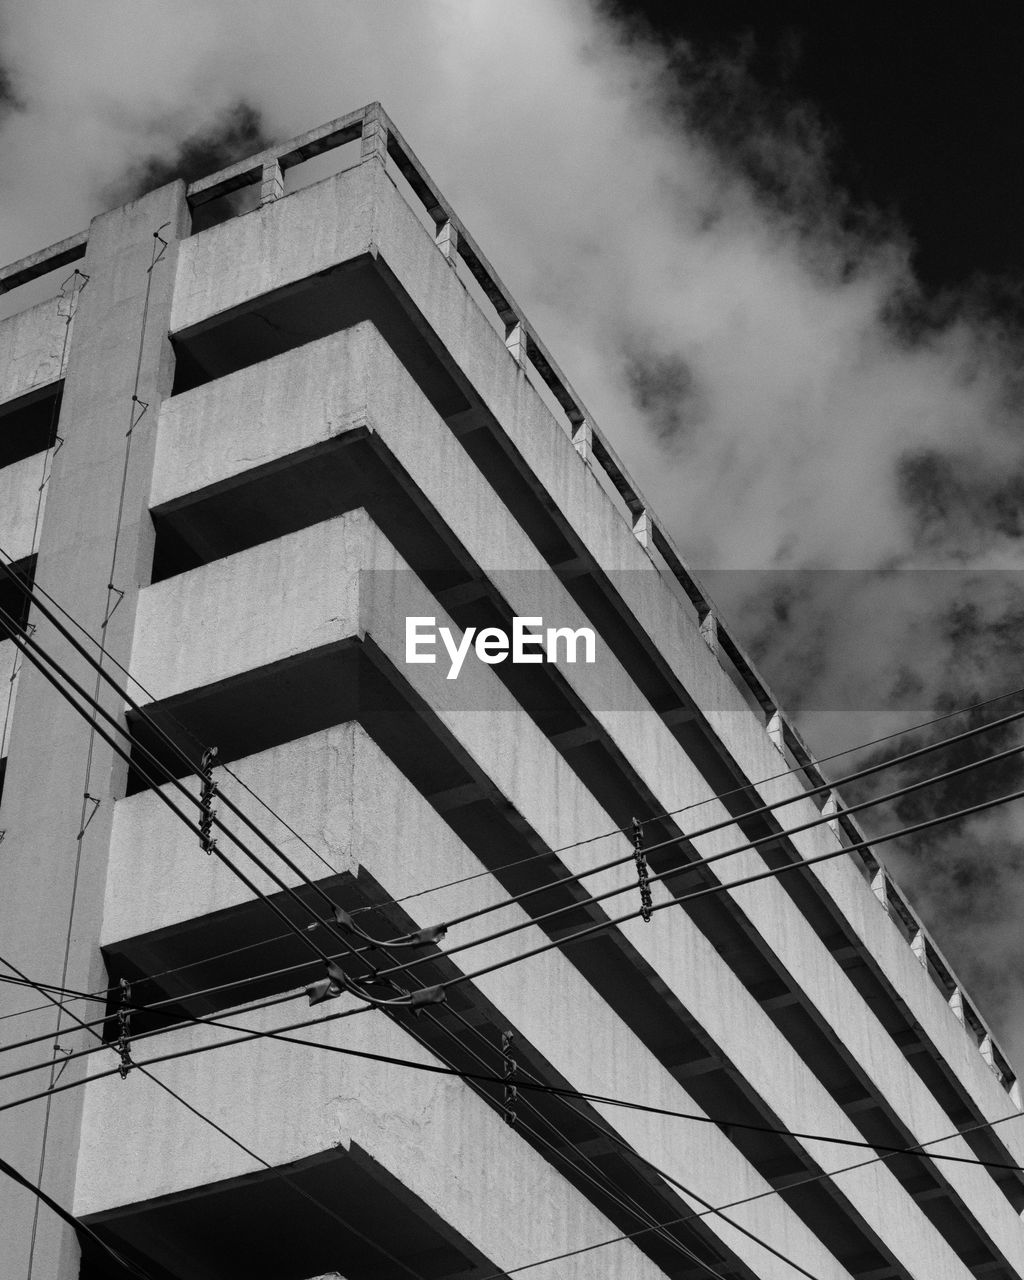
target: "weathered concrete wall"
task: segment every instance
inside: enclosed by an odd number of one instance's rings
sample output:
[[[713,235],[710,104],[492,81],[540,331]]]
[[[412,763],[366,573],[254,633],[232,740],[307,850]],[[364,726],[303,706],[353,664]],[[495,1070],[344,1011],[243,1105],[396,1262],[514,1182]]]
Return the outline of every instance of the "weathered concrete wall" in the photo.
[[[402,563],[363,512],[354,512],[149,587],[142,595],[133,667],[143,683],[165,696],[243,671],[347,634],[370,636],[552,849],[609,827],[608,818],[528,717],[482,663],[466,669],[454,686],[437,666],[404,666],[404,613],[436,614],[440,625],[453,625],[425,590],[415,591],[406,579],[398,589],[394,573],[359,577],[359,566],[402,568]],[[857,1131],[710,945],[681,912],[649,929],[634,920],[621,929],[666,983],[681,996],[784,1123],[790,1127],[857,1137]],[[768,881],[759,895],[746,891],[741,900],[749,915],[850,1045],[862,1050],[894,1106],[923,1138],[943,1135],[949,1124],[886,1036],[879,1045],[874,1016],[860,1000],[777,885]],[[931,1260],[931,1275],[966,1275],[962,1266],[884,1165],[844,1175],[843,1190],[896,1251]],[[985,1173],[954,1168],[948,1179],[1007,1250],[1021,1254],[1017,1216],[985,1186]],[[246,615],[245,598],[282,599],[286,585],[290,604],[281,627],[245,628],[232,621]],[[628,867],[588,881],[592,892],[631,881]],[[215,635],[223,625],[223,646],[195,643],[207,619]],[[604,858],[629,849],[621,837],[601,844]],[[587,858],[571,851],[564,856],[571,869],[582,870]],[[487,950],[473,957],[472,969],[486,962]],[[654,886],[655,901],[667,899],[661,884]],[[493,735],[496,713],[504,731]]]
[[[14,644],[8,640],[2,640],[0,644],[0,759],[6,756],[8,743],[17,695],[18,675],[20,656]]]
[[[362,867],[392,894],[417,893],[443,881],[480,874],[481,865],[440,817],[357,724],[347,724],[235,763],[239,775],[336,866]],[[553,952],[481,979],[480,988],[511,1027],[537,1047],[577,1088],[613,1095],[627,1090],[659,1106],[700,1113],[701,1109],[559,951]],[[115,819],[104,940],[117,940],[121,926],[157,928],[247,899],[222,878],[202,873],[206,860],[155,796],[143,793],[119,802]],[[712,1126],[682,1126],[607,1108],[606,1120],[651,1160],[716,1203],[770,1190],[722,1133]],[[816,1275],[833,1277],[847,1274],[787,1206],[770,1198],[749,1207],[741,1221],[776,1247],[812,1262]],[[476,909],[496,900],[496,886],[485,876],[411,904],[422,920],[434,920]],[[123,1169],[102,1202],[89,1195],[90,1203],[105,1207],[165,1191],[163,1165],[158,1161],[151,1170]],[[521,953],[544,938],[535,928],[460,957],[466,967]],[[458,942],[481,936],[493,925],[526,922],[525,912],[515,906],[457,931]],[[722,1232],[761,1275],[767,1258],[752,1243]],[[275,1112],[288,1112],[292,1102],[269,1081],[262,1105]],[[145,911],[128,915],[113,885],[132,883],[134,899]],[[110,1126],[98,1116],[125,1096],[112,1090],[97,1104],[96,1136]],[[226,791],[258,819],[259,811],[238,787],[225,780]],[[279,1010],[276,1026],[304,1016],[305,1002]],[[163,1036],[137,1048],[139,1058],[159,1052]],[[104,1155],[83,1153],[83,1178]],[[223,1103],[218,1113],[232,1132],[236,1117]],[[284,832],[264,815],[260,820],[276,838]],[[298,842],[292,838],[285,851],[294,856]],[[528,1123],[532,1116],[525,1103],[521,1112]],[[145,1105],[144,1090],[137,1091],[138,1105]]]
[[[169,499],[188,483],[188,460],[201,430],[206,461],[204,484],[242,470],[248,458],[267,460],[326,436],[339,424],[365,415],[397,458],[520,615],[538,614],[574,628],[586,622],[553,574],[543,572],[543,562],[375,331],[364,325],[169,401],[164,419],[154,491]],[[768,880],[736,892],[735,897],[774,952],[783,970],[795,975],[825,1024],[907,1125],[921,1139],[940,1136],[954,1127],[781,886]],[[563,667],[562,671],[655,794],[662,810],[700,802],[700,825],[726,820],[727,814],[667,730],[645,710],[639,693],[612,657],[603,654],[597,667]],[[950,1166],[950,1180],[1011,1251],[1017,1247],[1017,1216],[1001,1197],[995,1214],[989,1213],[987,1176]],[[750,851],[724,859],[717,869],[724,880],[756,873],[766,868],[759,853]],[[696,842],[702,854],[720,852],[744,843],[739,828],[729,826]],[[740,1005],[747,1025],[768,1021],[763,1012],[733,979]],[[613,826],[606,814],[578,827],[568,840]],[[793,1053],[772,1026],[770,1038],[784,1061]],[[832,838],[825,828],[811,850],[827,849]],[[830,1104],[835,1124],[850,1124],[843,1113]],[[452,703],[452,689],[439,693],[441,708]],[[270,390],[275,384],[290,388],[287,399]],[[959,1029],[968,1051],[981,1060],[975,1047]],[[489,692],[478,707],[492,706]],[[820,1088],[810,1077],[804,1089]],[[913,958],[901,937],[902,953]],[[613,913],[627,908],[613,901]]]
[[[62,375],[61,358],[64,349],[66,322],[59,310],[59,298],[52,298],[0,321],[0,404],[54,381]]]
[[[316,1153],[356,1143],[502,1267],[512,1267],[552,1253],[611,1238],[620,1233],[460,1081],[271,1041],[260,1040],[154,1068],[158,1077],[205,1114],[226,1119],[230,1133],[275,1167]],[[134,1203],[140,1190],[167,1194],[195,1186],[201,1166],[201,1185],[263,1168],[138,1073],[123,1083],[116,1077],[91,1084],[84,1121],[80,1188],[73,1203],[76,1214],[87,1215],[113,1203]],[[349,1018],[303,1034],[322,1043],[431,1062],[433,1057],[380,1014]],[[664,1274],[630,1241],[536,1271],[548,1279],[605,1280],[610,1273],[627,1280],[656,1280]],[[209,1042],[224,1034],[196,1028],[153,1040],[154,1047],[175,1050]],[[279,1011],[234,1015],[232,1023],[268,1030],[281,1023]],[[137,1127],[174,1137],[155,1148],[132,1137]],[[763,1273],[766,1280],[782,1280],[782,1270]]]
[[[183,327],[363,251],[368,234],[555,503],[603,567],[615,572],[616,586],[746,774],[757,780],[780,772],[780,757],[760,722],[708,648],[697,627],[666,582],[652,589],[653,565],[594,474],[581,459],[495,331],[414,214],[379,167],[366,164],[274,204],[245,226],[237,248],[231,247],[224,227],[189,241],[176,295],[173,326]],[[1006,1113],[1008,1099],[963,1028],[902,939],[894,946],[894,929],[851,860],[841,859],[814,869],[924,1029],[986,1115],[993,1119]],[[817,810],[790,776],[759,787],[765,800],[794,799],[786,815],[793,825],[816,816]],[[826,827],[793,836],[796,847],[807,857],[836,847]],[[1024,1143],[1003,1130],[1003,1139],[1024,1158]],[[287,247],[258,259],[255,249],[264,244]],[[333,232],[321,226],[325,216],[337,224]]]
[[[43,518],[46,496],[46,487],[41,488],[48,465],[45,454],[40,453],[20,460],[0,469],[0,547],[13,561],[31,555],[38,508],[40,522]]]
[[[39,550],[37,580],[78,619],[95,629],[104,617],[130,412],[155,229],[171,242],[188,227],[183,185],[178,183],[93,220],[85,269],[91,279],[80,299],[60,421],[66,444],[55,456]],[[0,873],[0,932],[7,954],[34,979],[92,990],[106,981],[97,942],[101,919],[112,796],[121,793],[125,773],[102,742],[95,745],[87,784],[88,728],[29,665],[21,672],[0,824],[7,830]],[[60,1203],[71,1202],[82,1096],[73,1089],[47,1104],[35,1103],[0,1117],[0,1145],[11,1162],[34,1177],[39,1167],[43,1128],[49,1111],[43,1186]],[[116,583],[125,594],[106,635],[111,654],[127,661],[138,585],[148,578],[153,536],[147,509],[153,442],[152,419],[134,435],[124,497]],[[17,315],[0,327],[0,340],[8,349],[6,394],[17,394],[57,376],[64,326],[51,303]],[[153,271],[138,396],[155,408],[170,385],[171,353],[166,334],[174,272],[173,253]],[[48,1211],[39,1211],[32,1276],[49,1280],[74,1280],[79,1252],[73,1233]],[[0,1191],[0,1218],[5,1224],[5,1260],[12,1274],[26,1275],[37,1200],[5,1179]],[[39,618],[38,640],[91,688],[93,677]],[[20,1036],[56,1030],[56,1016],[48,1012],[17,1019]],[[47,1072],[15,1081],[1,1091],[4,1102],[45,1086]],[[102,801],[76,854],[85,789]],[[7,1056],[10,1065],[51,1059],[48,1044]],[[5,1009],[29,1005],[23,997],[6,997]],[[75,1079],[74,1064],[63,1079]]]

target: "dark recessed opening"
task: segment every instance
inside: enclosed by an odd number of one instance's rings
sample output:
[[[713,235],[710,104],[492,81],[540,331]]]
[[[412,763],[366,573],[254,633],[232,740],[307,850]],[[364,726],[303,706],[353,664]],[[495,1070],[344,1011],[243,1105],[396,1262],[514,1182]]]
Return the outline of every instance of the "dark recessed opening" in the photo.
[[[23,630],[28,621],[30,606],[30,599],[19,587],[10,575],[16,575],[29,589],[33,585],[36,559],[34,555],[14,562],[0,569],[0,640],[7,639]]]
[[[222,1280],[299,1280],[336,1271],[352,1280],[384,1280],[388,1277],[418,1275],[424,1280],[472,1279],[496,1273],[496,1266],[372,1156],[353,1143],[285,1166],[288,1182],[269,1169],[94,1215],[88,1224],[132,1263],[157,1277],[218,1277]],[[133,1273],[120,1270],[108,1255],[89,1245],[83,1251],[82,1280],[112,1280]]]
[[[466,410],[470,403],[427,339],[424,323],[406,308],[375,258],[367,254],[263,295],[175,334],[172,339],[177,359],[172,395],[176,395],[370,319],[375,324],[442,418]]]
[[[28,393],[0,406],[0,467],[10,465],[22,459],[44,451],[54,443],[64,382],[60,380],[47,386]]]

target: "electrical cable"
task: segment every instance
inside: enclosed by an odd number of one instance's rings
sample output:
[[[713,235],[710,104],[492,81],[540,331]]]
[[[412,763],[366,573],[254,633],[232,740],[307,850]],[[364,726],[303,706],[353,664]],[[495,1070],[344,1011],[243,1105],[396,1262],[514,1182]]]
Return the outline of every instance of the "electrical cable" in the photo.
[[[658,905],[658,909],[665,906],[682,903],[695,896],[700,896],[706,892],[726,890],[736,885],[741,885],[757,880],[779,875],[786,871],[808,866],[818,861],[823,861],[849,851],[849,847],[845,846],[829,853],[761,873],[740,881],[720,882],[691,894],[675,897]],[[448,949],[442,953],[447,958],[461,951],[476,947],[531,926],[540,924],[569,910],[576,909],[580,904],[572,903],[480,939],[470,941]],[[280,976],[305,967],[301,963],[253,976],[249,976],[192,993],[192,998],[224,991],[234,986],[246,985],[253,981]],[[1024,750],[1024,744],[1017,746],[967,764],[923,783],[914,785],[927,785],[996,761]],[[430,961],[433,957],[424,957],[417,961],[409,962],[377,971],[377,976],[382,979],[407,971],[416,965]],[[651,876],[652,881],[665,879],[677,873],[705,864],[701,862],[691,862],[658,874]],[[872,840],[871,844],[882,843],[923,828],[919,827],[900,829]],[[631,891],[634,885],[627,885],[590,898],[588,902],[595,903],[612,896]],[[928,825],[935,825],[939,822],[953,820],[958,817],[976,811],[976,807],[947,816],[929,820]],[[631,912],[589,928],[604,928],[631,918],[635,913]],[[750,846],[744,845],[712,856],[707,862],[739,852]],[[11,1048],[25,1047],[34,1041],[31,1039],[0,1047],[0,1054]],[[570,934],[556,941],[552,946],[564,945],[583,935]],[[161,1003],[181,1003],[178,997],[143,1008],[158,1009]],[[1007,801],[1023,793],[1017,792],[1014,796],[1006,797]],[[538,954],[536,950],[525,955]],[[83,992],[75,998],[84,998]],[[104,1020],[100,1018],[94,1026]],[[47,1037],[34,1037],[38,1040]],[[548,950],[549,946],[540,949]]]
[[[14,622],[11,636],[12,641],[49,682],[92,727],[139,775],[157,793],[164,804],[197,835],[209,852],[214,854],[278,915],[291,931],[315,951],[328,964],[328,957],[306,932],[301,931],[267,895],[263,894],[218,848],[215,841],[205,841],[203,831],[184,814],[139,763],[104,730],[43,665],[47,663],[85,703],[104,719],[162,773],[169,784],[202,810],[202,801],[193,795],[178,778],[174,777],[149,748],[133,739],[128,731],[93,697],[36,641]],[[220,819],[213,815],[211,822],[247,857],[318,924],[324,927],[354,956],[360,954],[336,928],[335,923],[324,919],[263,861]],[[221,798],[245,825],[252,829],[301,881],[337,913],[338,907],[318,883],[311,881],[293,861],[226,797]],[[397,1002],[373,997],[360,988],[353,988],[359,997],[386,1007]],[[177,751],[182,751],[146,713],[128,700]],[[99,666],[97,672],[124,697],[128,694]],[[0,607],[0,622],[13,623],[8,613]],[[372,971],[362,981],[376,979]],[[81,647],[69,636],[72,644],[81,651]],[[190,768],[195,764],[185,755]],[[350,985],[347,975],[340,979]]]
[[[288,1030],[316,1026],[354,1013],[371,1011],[369,1005],[360,1009],[350,1010],[294,1025],[290,1028],[275,1031],[259,1030],[248,1030],[242,1035],[233,1039],[200,1046],[174,1054],[166,1055],[135,1064],[140,1067],[174,1058],[197,1055],[218,1048],[260,1038],[278,1039],[339,1054],[407,1067],[431,1073],[460,1076],[468,1081],[474,1080],[503,1086],[508,1084],[507,1078],[496,1076],[481,1076],[474,1073],[358,1050],[301,1039],[287,1034]],[[788,1136],[839,1143],[843,1145],[861,1145],[884,1154],[829,1172],[821,1173],[777,1189],[772,1189],[719,1207],[719,1210],[731,1209],[765,1197],[785,1192],[796,1186],[801,1186],[832,1177],[836,1174],[858,1169],[890,1159],[897,1155],[926,1155],[932,1159],[955,1159],[961,1162],[983,1164],[991,1162],[973,1161],[963,1157],[953,1157],[925,1151],[928,1146],[960,1138],[967,1134],[999,1125],[1022,1117],[1021,1113],[1015,1113],[959,1129],[911,1147],[889,1149],[868,1144],[856,1144],[849,1140],[832,1139],[821,1135],[805,1134],[783,1130],[767,1130]],[[555,1086],[532,1082],[515,1077],[516,1088],[535,1090],[608,1105],[619,1105],[685,1119],[703,1120],[708,1123],[729,1126],[734,1122],[723,1122],[686,1113],[675,1113],[666,1109],[652,1108],[599,1095],[559,1089]],[[96,1073],[62,1088],[74,1087],[117,1073],[115,1069],[109,1072]],[[692,1220],[718,1210],[708,1210],[702,1213],[666,1221],[660,1226],[668,1226]],[[628,1239],[644,1232],[627,1233],[603,1243],[610,1244],[622,1239]],[[0,1107],[0,1111],[37,1099],[34,1097]],[[759,1129],[763,1127],[736,1123],[733,1127]],[[189,1021],[202,1022],[206,1019],[194,1018]],[[230,1030],[230,1024],[216,1023],[226,1028]],[[1019,1166],[1004,1166],[1018,1171]],[[555,1261],[560,1259],[550,1258],[543,1261]]]
[[[403,1263],[385,1248],[374,1242],[335,1211],[301,1186],[283,1169],[270,1163],[230,1133],[217,1122],[190,1103],[142,1064],[130,1064],[197,1117],[288,1185],[306,1200],[325,1212],[331,1218],[360,1239],[374,1248],[415,1280],[426,1280],[421,1274]],[[3,958],[3,962],[29,985],[34,985],[18,967]],[[104,1042],[99,1046],[117,1052],[115,1044]],[[83,1028],[91,1030],[82,1021],[71,1014]],[[97,1032],[92,1031],[93,1036],[102,1039]],[[59,1007],[59,1003],[48,996]]]
[[[836,855],[850,851],[847,849],[842,849],[842,848],[834,852]],[[976,811],[980,808],[990,807],[988,805],[984,805],[982,806],[976,806],[971,810],[969,811]],[[76,709],[80,710],[81,711],[83,709],[79,708],[69,697],[69,701],[72,701],[72,705],[76,707]],[[397,970],[388,970],[390,971],[385,971],[385,973],[389,974]],[[1004,797],[1003,800],[1004,802],[1013,797]],[[405,965],[407,966],[398,966],[398,968],[403,968],[403,967],[407,968],[411,966]],[[54,683],[56,687],[60,688],[60,686],[56,685],[56,681],[52,681],[52,683]],[[928,823],[929,824],[923,824],[927,826],[932,825],[934,825],[932,823]],[[806,863],[802,864],[793,864],[796,865],[806,865]],[[182,816],[179,811],[175,811],[178,812],[179,816]],[[812,861],[816,861],[821,859],[813,859],[815,860],[810,860]],[[671,842],[664,842],[667,843],[675,843],[675,841]],[[661,904],[664,905],[672,905],[670,904]],[[185,819],[183,819],[187,822],[189,820]],[[450,980],[450,982],[453,981],[457,981],[455,980]],[[85,715],[87,713],[81,712]],[[891,833],[890,838],[892,838],[892,834]],[[784,870],[785,868],[781,869],[779,870]],[[80,689],[79,687],[79,691],[82,692]],[[521,958],[526,958],[524,957],[518,957]],[[449,984],[445,984],[443,985],[447,985]],[[188,794],[187,791],[186,794]]]
[[[957,1137],[963,1133],[1024,1117],[1024,1112],[1018,1112],[912,1146],[899,1146],[790,1129],[656,1106],[632,1100],[516,1078],[518,1088],[664,1117],[711,1125],[724,1130],[736,1129],[793,1139],[901,1155],[923,1154],[931,1159],[1024,1174],[1024,1165],[945,1153],[924,1152],[922,1148]],[[294,1036],[285,1031],[251,1031],[213,1015],[173,1015],[178,1020],[171,1025],[132,1035],[132,1042],[196,1025],[250,1033],[253,1037],[266,1038],[321,1049],[325,1051],[436,1074],[457,1076],[468,1081],[496,1085],[507,1085],[506,1077],[491,1074],[469,1072],[454,1068],[419,1063],[413,1060],[326,1044]],[[227,1015],[231,1017],[244,1012],[253,1012],[295,999],[305,993],[298,991],[264,1003],[256,1003]],[[68,1059],[90,1056],[110,1046],[105,1042],[100,1046],[74,1054]],[[293,1031],[319,1025],[319,1019],[292,1024]],[[103,1023],[90,1023],[77,1019],[80,1027],[96,1034],[95,1027]],[[149,1006],[131,1006],[131,1012],[152,1012]],[[16,968],[11,962],[0,956],[0,963]],[[37,1067],[19,1070],[19,1075],[47,1064],[41,1063]],[[37,987],[36,983],[26,979],[25,986]],[[11,980],[1,974],[0,980]]]
[[[130,741],[131,737],[103,707],[97,702],[39,645],[22,631],[10,638],[43,676],[120,756],[128,763],[182,822],[202,841],[203,833],[160,787],[139,763],[104,730],[85,708],[78,704],[36,656],[36,649],[79,696]],[[214,823],[262,871],[319,924],[327,928],[348,951],[355,953],[348,940],[338,933],[333,923],[325,920],[255,854],[223,823],[214,818]],[[308,931],[300,930],[274,901],[264,893],[212,842],[210,850],[226,866],[308,946],[328,965],[332,960],[310,937]],[[178,779],[168,775],[166,780],[194,804],[201,804]],[[294,863],[279,850],[273,849],[306,883],[326,897],[318,886],[306,879]],[[359,997],[385,1007],[396,1002],[376,998],[359,989],[353,990]],[[141,744],[135,743],[137,748],[163,770],[160,760]],[[0,622],[10,621],[10,615],[0,607]]]
[[[90,1227],[76,1218],[38,1186],[32,1182],[4,1159],[0,1158],[0,1171],[37,1197],[37,1202],[43,1204],[75,1230],[88,1238],[111,1257],[120,1267],[140,1280],[153,1280],[151,1275],[123,1257]]]
[[[1023,686],[1018,688],[954,710],[922,722],[817,759],[815,763],[820,764],[892,740],[963,714],[968,714],[1020,694],[1024,692]],[[545,857],[589,844],[615,835],[627,833],[631,828],[618,828],[534,855],[418,891],[390,900],[395,904],[455,886]],[[963,739],[1002,725],[1020,717],[1008,716],[950,738],[853,773],[828,784],[806,789],[805,796],[823,790],[830,790],[884,768],[891,767]],[[773,781],[803,772],[801,767],[797,767],[774,774],[757,781],[672,810],[648,816],[641,822],[642,826],[666,817],[671,817],[695,808],[739,794]],[[326,866],[335,871],[333,865],[243,780],[226,765],[221,765],[254,799]],[[89,631],[38,584],[28,590],[45,596],[55,608],[93,644],[97,643]],[[748,818],[785,805],[798,802],[803,796],[796,796],[771,806],[762,806],[731,818],[719,825],[726,826],[741,822]],[[149,691],[133,676],[128,668],[112,659],[125,676],[130,680],[154,703],[157,697]],[[186,725],[171,715],[170,719],[200,747],[204,745]],[[120,686],[114,685],[136,711],[143,711]],[[832,821],[853,810],[844,808],[826,819]],[[682,838],[693,838],[717,827],[694,832]],[[376,909],[374,906],[354,909],[353,915]],[[168,742],[185,758],[179,745],[168,738]],[[10,561],[10,556],[0,546],[0,554]],[[76,648],[90,661],[89,657],[77,643]],[[67,635],[53,617],[47,613],[48,617]],[[0,561],[0,570],[9,568]],[[45,612],[36,600],[37,607]],[[629,861],[627,856],[621,861]]]
[[[634,860],[634,855],[629,853],[580,872],[555,879],[513,895],[499,903],[488,905],[446,920],[436,928],[448,929],[566,884],[575,883]],[[997,761],[1024,749],[1023,744],[924,779],[917,780],[887,793],[844,807],[843,813],[852,814],[896,799],[959,775],[983,764]],[[858,780],[886,768],[915,759],[941,747],[952,745],[974,737],[983,732],[1024,719],[1024,709],[984,726],[975,727],[942,742],[917,749],[894,761],[875,764],[847,777],[844,782]],[[739,851],[749,850],[833,822],[835,815],[820,815],[815,819],[748,841],[742,846],[697,859],[686,864],[686,869],[704,866]],[[645,855],[684,842],[689,842],[737,824],[737,819],[729,817],[713,824],[663,840],[644,848]],[[796,803],[792,797],[751,810],[745,817],[755,817]],[[367,941],[378,947],[384,941],[393,946],[395,940],[379,940],[360,934]]]
[[[683,871],[710,864],[722,858],[750,849],[755,848],[761,844],[773,842],[783,836],[794,834],[831,821],[831,816],[820,816],[817,818],[781,833],[771,833],[755,840],[746,842],[702,859],[696,859],[680,866],[658,874],[651,877],[652,880],[659,880]],[[1008,749],[1001,753],[972,762],[929,779],[920,780],[877,798],[865,801],[858,805],[850,807],[846,812],[855,812],[872,805],[889,801],[897,797],[947,779],[982,765],[1002,758],[1024,748],[1024,746]],[[468,942],[455,947],[449,948],[445,954],[454,954],[461,950],[488,942],[528,927],[532,924],[539,923],[565,912],[577,909],[578,903],[570,903],[553,911],[501,931],[497,931],[480,940]],[[585,876],[604,870],[628,860],[624,857],[585,872],[580,876],[571,876],[547,885],[535,887],[500,903],[459,918],[457,922],[484,914],[486,911],[496,909],[514,901],[517,902],[536,893],[565,882],[567,880],[576,881]],[[994,722],[992,726],[979,726],[965,732],[945,741],[956,742],[975,736],[979,733],[985,731],[987,727],[995,727],[1024,717],[1024,711],[1004,718],[1000,721]],[[48,662],[58,670],[62,671],[62,675],[88,700],[88,696],[60,667],[32,638],[21,636],[18,641],[19,645],[24,642],[41,652]],[[696,837],[702,832],[695,832],[688,836],[674,837],[651,846],[644,850],[645,854],[677,844],[683,839],[688,839]],[[252,827],[266,842],[273,851],[279,854],[296,873],[302,877],[305,883],[315,888],[302,874],[288,858],[251,823]],[[631,891],[632,884],[609,890],[602,894],[591,897],[588,902],[595,903],[607,898]],[[268,871],[264,864],[257,859],[232,833],[227,832],[240,848],[256,861],[259,866],[270,875],[278,884],[283,886],[283,882]],[[391,976],[395,973],[410,969],[422,961],[411,961],[404,965],[381,971],[381,975]],[[866,847],[876,841],[862,843],[858,846],[844,846],[836,851],[837,855],[846,852],[853,852],[855,847]],[[115,725],[119,732],[125,735],[126,731],[120,728],[109,714],[97,705],[96,709]],[[190,799],[195,803],[195,798],[183,786],[178,780],[174,779],[174,784]],[[935,747],[925,747],[908,754],[909,758],[914,758],[925,753]],[[346,940],[342,940],[336,931],[331,927],[332,934],[344,942],[352,954],[361,954],[350,947]],[[727,825],[731,825],[731,819],[707,829],[714,830]],[[326,924],[311,908],[306,907],[320,924]],[[808,865],[812,860],[805,859],[794,865]],[[422,935],[432,931],[420,931],[418,942],[422,943],[423,939]],[[372,999],[365,991],[360,991],[361,998]],[[876,772],[883,765],[873,767],[865,772]],[[111,682],[123,695],[124,691],[115,682]],[[321,896],[330,903],[331,899],[321,892]],[[441,930],[435,926],[434,935],[435,937]],[[161,793],[161,798],[168,803],[168,798]],[[372,945],[379,946],[379,941],[375,941]],[[218,824],[222,829],[227,830],[222,824]],[[320,951],[321,958],[327,958]],[[157,767],[162,767],[157,759]],[[298,897],[293,892],[292,897]],[[294,928],[289,925],[294,933]],[[335,907],[336,913],[339,908]],[[179,811],[175,810],[181,816]]]

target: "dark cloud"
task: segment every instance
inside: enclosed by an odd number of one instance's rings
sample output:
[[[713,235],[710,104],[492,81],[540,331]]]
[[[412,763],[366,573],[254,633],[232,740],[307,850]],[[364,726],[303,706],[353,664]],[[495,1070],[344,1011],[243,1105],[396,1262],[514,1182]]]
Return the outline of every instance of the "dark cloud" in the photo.
[[[260,110],[247,102],[239,101],[223,112],[206,128],[183,139],[169,155],[154,155],[136,164],[114,184],[106,188],[102,197],[112,207],[128,201],[175,180],[193,181],[265,148],[274,140],[265,133]]]
[[[698,427],[707,411],[693,368],[682,356],[648,353],[629,356],[625,363],[625,376],[633,404],[643,415],[649,427],[663,444],[675,444]]]
[[[906,506],[910,515],[915,546],[919,548],[941,548],[958,557],[966,557],[996,538],[1019,540],[1024,532],[1024,465],[1006,474],[993,474],[989,460],[960,453],[920,450],[906,454],[896,463],[896,477],[900,499]],[[964,437],[969,437],[971,424],[964,423]]]

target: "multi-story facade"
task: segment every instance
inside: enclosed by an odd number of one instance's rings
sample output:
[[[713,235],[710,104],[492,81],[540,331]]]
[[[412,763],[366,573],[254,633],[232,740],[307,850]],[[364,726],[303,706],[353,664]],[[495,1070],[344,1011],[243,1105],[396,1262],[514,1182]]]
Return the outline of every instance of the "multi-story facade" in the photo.
[[[53,296],[0,320],[0,548],[39,592],[35,605],[8,579],[0,605],[29,626],[0,641],[5,706],[0,861],[0,956],[50,991],[4,986],[0,1107],[0,1127],[0,1154],[144,1275],[192,1280],[494,1276],[863,1280],[1007,1280],[1024,1275],[1024,1132],[1014,1074],[937,949],[889,880],[796,734],[501,282],[386,116],[375,105],[189,186],[177,181],[94,220],[88,232],[0,272],[5,292],[53,279]],[[596,663],[465,663],[460,674],[406,659],[406,619],[431,616],[454,633],[528,617],[596,634]],[[46,1280],[133,1275],[13,1181],[0,1186],[0,1276]],[[679,1118],[346,1055],[337,1048],[501,1079],[512,1057],[517,1078],[709,1119]],[[351,992],[311,1009],[301,989],[326,975],[317,947],[387,1008],[336,1018],[363,1003]],[[68,674],[134,737],[130,765],[106,719],[96,731],[62,693]],[[200,816],[166,775],[198,795],[201,752],[215,745],[212,854]],[[367,949],[344,915],[322,924],[328,898],[373,938],[396,939],[470,915],[421,947]],[[266,1032],[323,1017],[294,1043],[226,1031],[205,1018]],[[302,165],[328,153],[347,167],[302,187]],[[365,982],[369,964],[407,964],[398,987]],[[412,992],[441,984],[447,1002],[408,1008]],[[71,999],[58,1016],[57,993],[110,991],[109,1003]],[[647,865],[654,915],[640,918],[642,865]],[[571,878],[615,857],[625,861],[593,878]],[[634,860],[634,816],[646,854]]]

